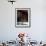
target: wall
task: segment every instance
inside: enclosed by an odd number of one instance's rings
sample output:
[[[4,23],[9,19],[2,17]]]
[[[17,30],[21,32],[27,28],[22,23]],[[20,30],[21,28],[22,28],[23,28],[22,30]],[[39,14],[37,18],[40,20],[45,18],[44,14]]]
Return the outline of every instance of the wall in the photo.
[[[46,40],[46,35],[45,37],[46,33],[46,12],[45,14],[46,10],[46,5],[45,7],[46,3],[45,4],[46,1],[44,0],[17,0],[13,5],[9,2],[6,0],[0,0],[0,41],[5,40],[5,41],[10,40],[15,40],[16,39],[19,32],[24,32],[30,34],[31,39],[39,41],[44,40],[42,41]],[[29,28],[16,28],[15,25],[15,8],[31,8],[31,27]]]

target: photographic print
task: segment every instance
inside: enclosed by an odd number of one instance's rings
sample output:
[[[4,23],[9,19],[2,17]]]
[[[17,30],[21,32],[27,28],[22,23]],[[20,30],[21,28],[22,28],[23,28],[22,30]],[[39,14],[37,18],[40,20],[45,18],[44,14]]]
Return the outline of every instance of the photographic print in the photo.
[[[30,18],[31,14],[31,9],[29,8],[16,8],[15,11],[15,26],[18,27],[30,27],[31,22],[30,24],[31,19],[30,21],[31,16]]]

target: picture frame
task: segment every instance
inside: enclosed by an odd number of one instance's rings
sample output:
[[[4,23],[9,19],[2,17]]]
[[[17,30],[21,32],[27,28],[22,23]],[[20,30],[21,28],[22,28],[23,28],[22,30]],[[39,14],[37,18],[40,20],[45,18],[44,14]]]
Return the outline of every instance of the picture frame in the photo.
[[[22,28],[27,28],[31,27],[31,9],[29,8],[15,8],[15,27]]]

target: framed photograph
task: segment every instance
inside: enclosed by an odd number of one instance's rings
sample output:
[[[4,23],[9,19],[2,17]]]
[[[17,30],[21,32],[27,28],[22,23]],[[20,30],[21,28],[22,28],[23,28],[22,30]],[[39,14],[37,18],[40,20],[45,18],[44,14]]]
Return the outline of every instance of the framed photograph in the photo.
[[[15,26],[21,28],[30,27],[31,25],[31,9],[29,8],[15,8]]]

